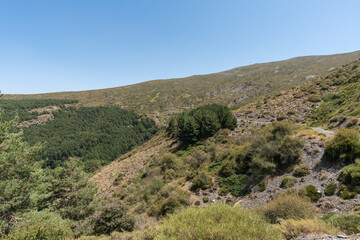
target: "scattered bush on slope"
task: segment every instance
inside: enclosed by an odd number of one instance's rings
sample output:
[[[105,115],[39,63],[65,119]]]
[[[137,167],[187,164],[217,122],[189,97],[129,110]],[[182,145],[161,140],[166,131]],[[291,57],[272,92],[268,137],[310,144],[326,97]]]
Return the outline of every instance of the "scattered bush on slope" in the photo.
[[[326,144],[325,149],[325,155],[328,160],[342,164],[348,164],[354,161],[356,157],[360,156],[360,141],[359,134],[356,130],[350,129],[340,129],[336,134],[334,138],[333,138]]]
[[[282,219],[308,219],[316,217],[316,210],[312,203],[306,198],[295,194],[284,194],[278,196],[273,200],[263,207],[259,208],[259,212],[271,223],[278,223]]]

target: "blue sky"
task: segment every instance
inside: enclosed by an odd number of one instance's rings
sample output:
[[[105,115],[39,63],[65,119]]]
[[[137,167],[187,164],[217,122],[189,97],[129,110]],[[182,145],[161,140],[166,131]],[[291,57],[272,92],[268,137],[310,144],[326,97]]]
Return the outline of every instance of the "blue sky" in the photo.
[[[62,91],[97,89],[126,85],[149,80],[182,77],[197,74],[211,73],[249,64],[279,60],[298,56],[341,53],[360,50],[360,13],[360,0],[253,0],[249,1],[233,0],[183,0],[179,1],[157,0],[0,0],[0,90],[4,93],[36,93]]]

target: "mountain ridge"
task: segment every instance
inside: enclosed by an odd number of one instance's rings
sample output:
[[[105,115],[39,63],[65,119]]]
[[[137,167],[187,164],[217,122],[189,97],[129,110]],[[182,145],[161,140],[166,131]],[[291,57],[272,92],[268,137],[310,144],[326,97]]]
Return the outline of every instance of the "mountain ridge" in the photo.
[[[213,103],[217,103],[234,107],[247,104],[261,96],[273,93],[284,89],[288,89],[310,80],[311,77],[319,76],[326,73],[329,69],[343,65],[360,58],[360,51],[351,52],[351,53],[327,55],[317,55],[291,58],[291,59],[266,63],[260,63],[234,68],[220,72],[201,75],[195,75],[183,78],[163,79],[153,80],[125,86],[95,90],[67,92],[61,92],[38,94],[5,94],[3,99],[23,99],[27,98],[40,99],[73,99],[79,101],[79,105],[84,106],[118,105],[127,109],[134,109],[136,112],[148,115],[162,124],[171,115],[183,109],[193,108],[204,104]]]

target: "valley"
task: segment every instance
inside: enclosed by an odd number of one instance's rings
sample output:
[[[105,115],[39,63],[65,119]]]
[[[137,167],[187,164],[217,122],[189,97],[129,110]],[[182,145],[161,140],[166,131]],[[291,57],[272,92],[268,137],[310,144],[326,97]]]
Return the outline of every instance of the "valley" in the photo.
[[[23,239],[27,233],[43,234],[53,239],[240,239],[238,234],[248,234],[248,239],[323,239],[324,234],[331,236],[348,235],[353,237],[360,232],[360,194],[359,170],[360,144],[359,125],[360,51],[348,54],[304,57],[278,62],[252,65],[214,74],[178,79],[154,81],[119,88],[82,92],[55,93],[35,95],[5,95],[0,101],[3,115],[0,150],[2,173],[3,184],[0,189],[10,193],[5,196],[8,203],[0,212],[5,217],[0,220],[7,232],[1,233],[9,239]],[[247,223],[251,231],[244,233],[233,230]],[[55,222],[61,223],[47,233],[40,231]],[[214,226],[214,218],[225,228]],[[17,179],[29,180],[27,185]],[[17,218],[29,220],[16,222]],[[19,188],[9,188],[13,184]]]

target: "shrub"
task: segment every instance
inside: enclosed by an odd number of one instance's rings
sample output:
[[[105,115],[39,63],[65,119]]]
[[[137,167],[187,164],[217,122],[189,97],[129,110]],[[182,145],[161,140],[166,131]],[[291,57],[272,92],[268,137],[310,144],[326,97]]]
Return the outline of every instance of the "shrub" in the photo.
[[[316,187],[312,185],[308,185],[308,186],[303,187],[303,189],[305,193],[306,196],[310,198],[310,200],[314,202],[318,201],[321,197],[321,193],[318,191]]]
[[[335,137],[328,142],[325,147],[325,155],[328,160],[345,164],[353,162],[358,155],[359,157],[360,149],[360,144],[359,135],[357,131],[352,129],[341,129],[336,133]]]
[[[333,100],[341,98],[340,97],[340,96],[336,94],[328,94],[323,97],[324,102],[328,102]]]
[[[291,136],[290,135],[293,131],[293,127],[289,122],[283,121],[285,122],[274,122],[258,135],[254,136],[247,148],[247,151],[243,159],[246,164],[244,170],[248,173],[251,178],[252,182],[258,183],[266,175],[277,173],[282,173],[288,170],[292,169],[293,165],[299,162],[301,151],[303,147],[303,143],[300,138]]]
[[[245,195],[247,192],[246,185],[249,179],[247,175],[239,174],[235,174],[225,178],[221,178],[221,187],[226,189],[231,192],[231,194],[237,197],[240,196]]]
[[[286,188],[290,188],[294,186],[297,182],[297,179],[294,177],[291,176],[283,178],[281,183],[281,187]]]
[[[70,239],[74,238],[74,234],[72,230],[74,223],[71,221],[62,219],[60,215],[45,210],[40,212],[34,211],[24,214],[20,217],[24,220],[12,228],[8,238],[13,240],[32,239],[48,239],[52,240],[63,239]]]
[[[193,178],[192,183],[191,190],[193,191],[197,191],[201,189],[204,190],[212,186],[213,184],[211,176],[205,172],[203,171],[201,171]]]
[[[332,182],[330,183],[326,186],[326,187],[324,191],[324,193],[326,196],[330,196],[334,195],[337,187],[337,184],[333,182]]]
[[[237,166],[236,161],[234,159],[230,159],[222,162],[221,167],[219,173],[220,176],[224,177],[228,177],[234,174],[235,174]]]
[[[278,170],[281,172],[286,170],[295,164],[298,163],[300,156],[301,150],[303,147],[303,143],[299,138],[295,137],[285,136],[281,141],[279,148],[275,155],[274,154],[273,160],[277,165],[278,166]]]
[[[320,95],[314,94],[316,95],[312,95],[308,98],[308,102],[309,101],[314,103],[322,101],[322,97]]]
[[[352,213],[347,213],[339,214],[331,213],[323,216],[322,219],[324,222],[329,223],[343,231],[347,234],[355,234],[360,232],[360,215],[357,211]]]
[[[287,239],[294,239],[298,236],[302,234],[303,235],[315,234],[317,235],[324,234],[335,235],[340,232],[337,228],[332,225],[315,218],[311,219],[305,219],[293,220],[295,219],[281,220],[280,223],[279,228],[280,230],[286,238]]]
[[[181,167],[181,162],[174,154],[168,153],[169,154],[165,154],[161,159],[159,164],[160,164],[161,171],[164,172],[168,169],[177,170]]]
[[[123,231],[131,231],[134,229],[135,221],[132,217],[128,215],[125,207],[121,204],[117,202],[110,202],[112,203],[107,203],[101,207],[100,212],[96,213],[94,217],[94,233],[98,235],[105,234],[109,234],[114,231],[122,232]]]
[[[264,180],[262,180],[259,184],[259,191],[262,192],[266,190],[266,184]]]
[[[350,128],[356,125],[358,121],[358,119],[356,118],[352,118],[347,122],[346,127],[349,128]]]
[[[173,212],[180,207],[189,205],[189,193],[173,185],[169,185],[169,186],[162,188],[153,202],[153,204],[150,208],[147,215],[152,216],[161,217]]]
[[[356,196],[357,193],[355,192],[350,192],[350,191],[347,186],[343,185],[341,185],[339,189],[340,197],[344,199],[350,199]]]
[[[200,165],[206,162],[209,162],[211,158],[210,154],[209,154],[198,148],[196,149],[195,149],[187,159],[187,163],[189,163],[190,167],[195,169],[200,167]]]
[[[294,172],[294,176],[297,177],[303,177],[309,174],[310,172],[310,168],[307,164],[303,164],[295,168]]]
[[[357,187],[360,187],[360,159],[357,159],[356,162],[345,167],[344,168],[340,173],[338,179],[339,177],[340,182],[350,187],[350,189],[353,189]]]
[[[162,240],[166,240],[185,239],[189,240],[208,239],[221,239],[225,240],[238,239],[267,240],[278,240],[283,239],[280,232],[268,224],[257,215],[249,211],[245,211],[240,208],[230,206],[223,204],[217,204],[204,208],[188,208],[176,214],[171,216],[162,223],[157,229],[153,230],[153,239]]]
[[[209,198],[205,196],[203,198],[203,202],[205,203],[209,202]]]
[[[310,203],[308,199],[303,197],[296,194],[284,194],[278,196],[273,200],[268,203],[263,207],[259,209],[260,214],[264,215],[267,221],[271,223],[276,223],[280,221],[280,219],[303,219],[314,218],[316,214],[316,208]]]

